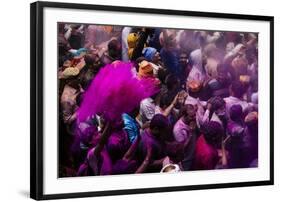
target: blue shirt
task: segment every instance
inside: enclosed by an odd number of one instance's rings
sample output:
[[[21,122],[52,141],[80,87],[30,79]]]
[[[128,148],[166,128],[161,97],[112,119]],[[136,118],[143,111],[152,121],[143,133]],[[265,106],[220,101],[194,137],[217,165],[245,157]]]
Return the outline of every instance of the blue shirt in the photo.
[[[164,65],[168,70],[171,73],[179,77],[181,76],[183,72],[182,73],[181,67],[179,61],[179,55],[177,50],[165,50],[163,47],[160,52],[161,59],[164,64]]]
[[[130,142],[133,143],[135,139],[136,139],[139,134],[140,127],[139,126],[139,125],[134,118],[133,118],[129,115],[125,113],[121,115],[123,116],[122,117],[124,124],[124,130],[126,131]]]

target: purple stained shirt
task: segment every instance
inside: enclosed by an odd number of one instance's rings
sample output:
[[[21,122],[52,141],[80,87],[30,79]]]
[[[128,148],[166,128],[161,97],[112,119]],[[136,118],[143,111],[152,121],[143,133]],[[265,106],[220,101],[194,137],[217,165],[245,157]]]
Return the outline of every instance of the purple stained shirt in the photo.
[[[144,159],[146,155],[147,149],[148,147],[152,147],[152,158],[155,159],[159,159],[163,157],[164,157],[164,153],[163,146],[157,138],[152,135],[147,128],[141,135],[140,150],[141,154],[141,158]]]
[[[173,130],[173,134],[176,141],[179,142],[184,142],[188,139],[190,138],[190,133],[189,126],[185,124],[183,120],[182,119],[181,117],[176,123],[174,126]]]
[[[94,175],[110,175],[112,172],[112,162],[110,157],[106,149],[103,149],[99,156],[96,156],[94,153],[95,148],[92,149],[88,151],[87,158],[89,167]],[[83,167],[80,168],[83,169]]]
[[[114,131],[110,136],[106,145],[106,148],[111,157],[112,161],[115,161],[122,158],[123,156],[129,148],[130,146],[130,144],[127,133],[123,130],[118,130],[120,131]]]
[[[228,96],[230,97],[224,98],[224,100],[226,104],[226,108],[227,112],[229,112],[231,107],[234,105],[241,105],[241,106],[243,110],[243,112],[249,107],[254,105],[251,103],[249,103],[238,98],[232,96]]]

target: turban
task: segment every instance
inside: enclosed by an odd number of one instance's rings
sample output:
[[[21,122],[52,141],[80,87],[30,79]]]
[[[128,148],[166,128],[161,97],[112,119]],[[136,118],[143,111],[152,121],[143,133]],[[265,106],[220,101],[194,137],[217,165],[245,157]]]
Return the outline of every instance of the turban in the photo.
[[[73,76],[77,76],[79,73],[80,72],[78,68],[76,67],[69,67],[67,68],[62,72],[63,76],[67,78]]]
[[[258,122],[258,114],[255,110],[254,112],[250,112],[245,118],[245,123],[248,124],[254,124]]]
[[[138,35],[135,33],[130,33],[127,38],[128,47],[130,48],[134,48],[136,45],[136,43],[138,39]]]
[[[189,82],[188,85],[188,89],[192,92],[198,92],[201,88],[201,82],[197,80],[193,80]]]
[[[143,54],[145,58],[149,61],[153,61],[152,60],[157,51],[156,49],[151,47],[148,47],[143,49]]]
[[[143,61],[139,64],[139,68],[138,77],[140,78],[153,76],[153,69],[152,65],[148,62],[144,60],[145,61]]]

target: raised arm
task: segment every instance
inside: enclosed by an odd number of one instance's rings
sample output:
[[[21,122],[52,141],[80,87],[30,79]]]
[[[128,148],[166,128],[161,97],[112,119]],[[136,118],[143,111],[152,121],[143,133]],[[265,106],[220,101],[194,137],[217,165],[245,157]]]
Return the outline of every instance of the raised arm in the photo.
[[[179,94],[177,94],[174,99],[172,103],[166,108],[162,114],[163,115],[167,117],[168,115],[169,117],[169,115],[176,104],[178,99]]]
[[[152,159],[152,148],[153,147],[149,146],[148,145],[147,152],[146,156],[144,160],[140,166],[135,173],[142,173],[146,170],[150,163]]]
[[[131,160],[136,151],[137,148],[141,138],[139,134],[134,142],[130,147],[123,157],[123,160],[127,160],[127,161]]]
[[[108,139],[110,135],[110,124],[108,121],[103,132],[101,136],[101,138],[95,149],[94,154],[95,156],[96,154],[96,156],[100,154],[104,147],[104,146],[108,140]]]
[[[227,142],[230,138],[232,136],[227,136],[222,142],[221,146],[222,152],[222,166],[223,168],[227,168],[228,164],[227,156],[226,153],[225,146]]]

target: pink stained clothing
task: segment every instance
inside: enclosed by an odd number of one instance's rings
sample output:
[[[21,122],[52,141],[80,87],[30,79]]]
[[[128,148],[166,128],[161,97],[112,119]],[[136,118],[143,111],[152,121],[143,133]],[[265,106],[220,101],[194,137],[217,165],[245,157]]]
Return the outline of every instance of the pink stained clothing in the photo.
[[[184,142],[188,139],[190,138],[190,130],[188,125],[186,125],[183,121],[181,117],[176,123],[174,126],[173,130],[173,134],[176,141],[179,142]]]
[[[224,98],[224,100],[226,104],[226,109],[228,113],[230,109],[233,105],[240,105],[242,108],[244,113],[246,109],[254,105],[253,103],[249,103],[238,98],[232,96],[228,96],[230,97]]]
[[[211,119],[209,119],[209,115],[210,113],[209,109],[205,109],[207,110],[205,112],[203,108],[202,106],[203,105],[199,106],[196,114],[196,119],[198,127],[201,128],[201,126],[202,126],[206,123],[210,121],[214,121],[217,122],[223,126],[223,123],[222,122],[216,113],[216,112],[213,113]]]
[[[194,161],[192,167],[193,170],[210,170],[215,168],[219,160],[219,158],[217,150],[213,147],[207,143],[203,135],[201,135],[198,139],[196,143]]]
[[[139,152],[141,161],[144,160],[147,154],[148,148],[151,147],[152,151],[152,159],[156,160],[165,157],[165,153],[163,144],[156,137],[152,135],[149,129],[145,129],[141,134],[141,140],[139,145],[140,153]]]
[[[185,100],[185,104],[184,102],[185,105],[189,104],[194,105],[198,105],[199,103],[199,101],[202,106],[206,106],[207,104],[207,102],[206,101],[202,101],[197,98],[191,97],[193,96],[188,95],[188,96]]]

